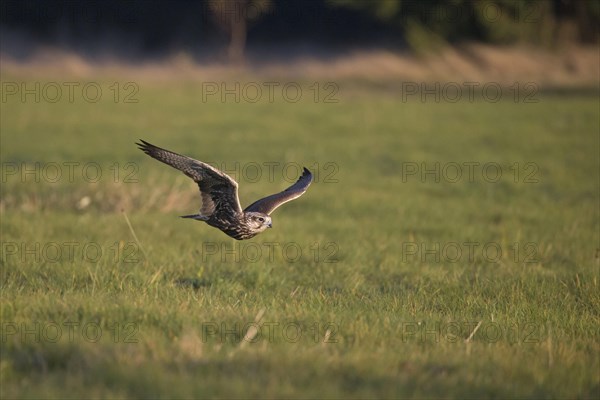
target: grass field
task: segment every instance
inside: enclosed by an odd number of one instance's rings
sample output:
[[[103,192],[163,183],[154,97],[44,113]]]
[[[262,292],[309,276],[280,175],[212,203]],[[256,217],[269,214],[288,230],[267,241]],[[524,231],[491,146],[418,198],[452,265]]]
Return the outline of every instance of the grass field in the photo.
[[[455,103],[415,97],[403,101],[400,85],[395,89],[339,82],[339,91],[325,103],[331,87],[302,82],[303,99],[291,103],[277,90],[271,103],[265,94],[255,102],[208,96],[202,82],[141,81],[130,87],[120,79],[103,79],[84,96],[79,88],[88,82],[74,79],[23,81],[42,97],[7,95],[23,82],[3,75],[4,98],[1,105],[2,215],[0,384],[2,398],[172,398],[229,397],[255,398],[596,398],[600,395],[599,184],[599,113],[597,93],[536,93],[531,104],[507,95],[497,102],[463,99]],[[142,154],[133,143],[139,138],[226,168],[240,183],[242,205],[287,186],[296,178],[298,164],[314,171],[316,180],[303,197],[278,209],[273,216],[274,228],[249,241],[237,242],[205,224],[177,218],[197,211],[199,201],[195,184],[180,173]],[[79,83],[69,101],[65,81]],[[56,86],[64,90],[54,104]],[[92,102],[99,86],[103,98]]]

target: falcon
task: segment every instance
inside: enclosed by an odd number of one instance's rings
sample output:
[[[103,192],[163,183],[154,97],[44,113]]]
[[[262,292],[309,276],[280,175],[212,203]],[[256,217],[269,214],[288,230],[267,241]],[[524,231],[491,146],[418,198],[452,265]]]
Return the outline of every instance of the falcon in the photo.
[[[202,204],[198,214],[180,216],[184,218],[189,218],[205,222],[209,225],[219,229],[229,236],[237,240],[249,239],[272,227],[271,213],[277,208],[283,204],[299,197],[305,193],[312,181],[312,173],[305,167],[303,173],[295,183],[283,191],[258,200],[242,210],[238,196],[238,183],[228,175],[204,162],[158,147],[140,139],[140,143],[136,143],[140,149],[148,155],[182,172],[198,184],[201,196]]]

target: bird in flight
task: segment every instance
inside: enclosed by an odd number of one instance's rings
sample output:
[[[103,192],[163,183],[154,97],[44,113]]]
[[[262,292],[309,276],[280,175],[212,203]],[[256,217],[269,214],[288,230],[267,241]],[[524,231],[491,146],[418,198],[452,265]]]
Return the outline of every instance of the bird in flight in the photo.
[[[148,155],[172,167],[181,171],[197,183],[201,194],[202,206],[198,214],[186,215],[181,218],[190,218],[205,222],[209,225],[217,228],[236,240],[242,240],[249,239],[273,226],[270,214],[277,208],[283,204],[299,197],[305,193],[312,181],[312,173],[305,167],[298,181],[283,191],[258,200],[242,210],[238,196],[238,183],[225,173],[203,162],[170,151],[153,145],[141,139],[137,146]]]

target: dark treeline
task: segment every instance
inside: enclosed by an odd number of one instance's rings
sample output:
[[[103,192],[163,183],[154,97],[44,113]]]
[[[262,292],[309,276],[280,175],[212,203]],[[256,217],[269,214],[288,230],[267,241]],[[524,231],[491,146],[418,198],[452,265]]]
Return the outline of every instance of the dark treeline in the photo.
[[[476,41],[499,44],[526,42],[551,48],[563,42],[597,43],[600,20],[600,0],[422,0],[304,0],[300,1],[270,0],[113,0],[91,1],[65,0],[1,0],[0,17],[3,51],[8,52],[26,52],[22,44],[58,46],[91,54],[104,50],[134,57],[162,55],[183,50],[199,56],[227,49],[230,58],[241,58],[245,49],[261,49],[275,47],[281,50],[293,45],[294,49],[345,49],[370,46],[402,48],[424,51],[449,43]],[[10,44],[15,37],[19,37],[19,45]]]

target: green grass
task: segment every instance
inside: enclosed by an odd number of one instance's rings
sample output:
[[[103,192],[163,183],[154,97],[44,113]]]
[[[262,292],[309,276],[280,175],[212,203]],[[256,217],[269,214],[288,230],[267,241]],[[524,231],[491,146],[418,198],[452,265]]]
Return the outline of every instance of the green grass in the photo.
[[[402,102],[398,93],[376,88],[341,86],[337,104],[314,103],[309,97],[297,102],[202,102],[199,82],[139,82],[138,104],[113,103],[105,81],[102,101],[21,102],[12,98],[2,104],[2,215],[0,384],[2,398],[197,398],[201,397],[404,398],[597,398],[600,394],[599,209],[599,99],[579,94],[540,95],[538,103],[490,102]],[[306,195],[274,212],[274,228],[249,241],[237,242],[205,224],[176,217],[198,209],[197,188],[185,176],[142,154],[133,143],[139,138],[202,160],[242,169],[254,163],[280,162],[271,180],[265,167],[256,183],[238,174],[243,205],[287,185],[281,166],[299,162],[319,174]],[[406,174],[407,164],[444,167],[479,162],[474,175],[453,182],[454,169],[439,178]],[[101,168],[99,181],[80,175],[92,162]],[[20,175],[24,162],[30,167],[40,161],[39,175]],[[481,172],[488,163],[498,163],[503,176],[492,183],[494,169]],[[242,339],[252,325],[261,329],[251,341]],[[60,166],[64,176],[49,182],[55,174],[49,162]],[[121,210],[125,210],[140,243],[136,243]],[[77,162],[70,180],[65,162]]]

